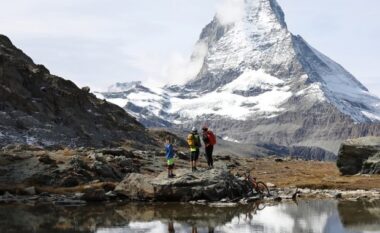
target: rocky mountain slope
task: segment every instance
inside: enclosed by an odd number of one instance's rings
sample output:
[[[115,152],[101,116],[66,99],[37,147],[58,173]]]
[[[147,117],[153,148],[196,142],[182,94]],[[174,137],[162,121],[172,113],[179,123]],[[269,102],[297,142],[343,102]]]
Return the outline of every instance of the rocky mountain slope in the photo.
[[[370,135],[380,135],[380,99],[371,93],[351,74],[341,66],[311,46],[300,36],[293,35],[288,29],[284,18],[284,14],[276,0],[241,0],[241,16],[227,23],[219,14],[203,29],[192,56],[193,61],[201,59],[202,64],[197,75],[183,85],[172,86],[168,85],[162,88],[148,87],[139,82],[119,83],[111,87],[108,92],[98,93],[99,97],[104,98],[121,106],[147,126],[162,127],[177,127],[186,129],[193,125],[208,124],[222,139],[244,145],[264,145],[276,151],[276,147],[304,147],[322,149],[329,155],[337,152],[340,144],[344,139]]]
[[[7,37],[0,35],[0,146],[14,143],[31,144],[45,146],[61,145],[66,146],[103,146],[122,143],[141,144],[151,144],[153,141],[144,128],[137,120],[129,115],[121,108],[104,100],[100,100],[90,93],[88,88],[79,89],[74,83],[51,74],[44,66],[34,64],[31,58],[15,47]]]

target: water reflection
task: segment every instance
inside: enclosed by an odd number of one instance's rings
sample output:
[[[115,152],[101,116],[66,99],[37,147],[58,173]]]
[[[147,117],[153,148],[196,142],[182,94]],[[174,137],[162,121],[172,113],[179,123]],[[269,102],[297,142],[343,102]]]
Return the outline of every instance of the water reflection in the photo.
[[[134,204],[76,207],[60,207],[48,205],[32,206],[16,206],[12,205],[0,206],[0,232],[5,233],[16,232],[20,233],[29,232],[85,232],[108,233],[130,233],[134,232],[145,233],[222,233],[238,232],[289,233],[355,233],[380,232],[380,201],[368,202],[354,202],[318,201],[302,201],[297,204],[293,203],[286,203],[274,206],[266,206],[261,203],[244,206],[219,208],[214,207],[172,204]]]

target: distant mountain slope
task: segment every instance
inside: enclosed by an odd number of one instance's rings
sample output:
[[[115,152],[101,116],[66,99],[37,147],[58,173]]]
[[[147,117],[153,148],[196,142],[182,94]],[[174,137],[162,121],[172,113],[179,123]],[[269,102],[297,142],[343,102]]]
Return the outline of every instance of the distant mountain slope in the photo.
[[[121,143],[142,144],[151,144],[152,140],[143,126],[134,118],[129,115],[120,107],[98,99],[86,89],[81,90],[72,82],[53,75],[43,66],[34,64],[31,58],[15,47],[7,37],[0,35],[0,146],[12,143],[23,143],[47,146],[55,145],[70,146],[103,146]]]
[[[166,86],[162,88],[145,87],[141,83],[121,84],[107,92],[98,95],[123,107],[147,126],[173,127],[188,128],[192,125],[208,124],[225,140],[242,144],[267,145],[291,147],[316,147],[336,153],[341,142],[347,138],[370,135],[380,135],[380,99],[371,93],[352,75],[341,66],[309,45],[302,37],[293,35],[287,28],[283,11],[275,0],[243,0],[241,17],[232,22],[225,23],[218,15],[203,29],[192,57],[199,60],[200,49],[206,50],[202,65],[197,76],[181,86]]]

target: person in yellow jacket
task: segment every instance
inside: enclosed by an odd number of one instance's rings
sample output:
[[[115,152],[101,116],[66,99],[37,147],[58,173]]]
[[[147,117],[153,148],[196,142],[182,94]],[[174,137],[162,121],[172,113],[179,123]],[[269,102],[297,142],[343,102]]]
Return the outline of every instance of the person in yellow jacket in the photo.
[[[199,158],[201,143],[200,137],[196,128],[194,127],[193,126],[191,133],[188,135],[187,140],[190,150],[190,159],[191,163],[192,171],[197,171],[197,162]]]

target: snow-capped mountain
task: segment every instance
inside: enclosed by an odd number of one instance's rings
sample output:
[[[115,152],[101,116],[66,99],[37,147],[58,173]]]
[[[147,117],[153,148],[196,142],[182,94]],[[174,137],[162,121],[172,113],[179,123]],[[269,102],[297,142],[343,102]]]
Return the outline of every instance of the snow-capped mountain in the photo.
[[[380,99],[371,93],[352,75],[341,66],[311,46],[299,36],[293,35],[288,29],[284,19],[284,14],[276,0],[241,0],[240,14],[232,20],[226,20],[218,13],[211,22],[204,28],[196,45],[192,58],[199,60],[199,54],[205,55],[201,57],[203,64],[195,78],[180,86],[167,86],[160,88],[146,87],[138,82],[113,85],[108,92],[97,95],[123,107],[147,126],[186,127],[208,123],[225,140],[247,144],[319,147],[335,153],[341,141],[351,137],[380,134]]]

